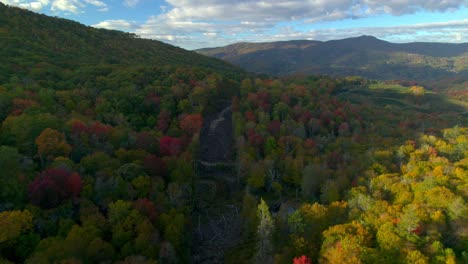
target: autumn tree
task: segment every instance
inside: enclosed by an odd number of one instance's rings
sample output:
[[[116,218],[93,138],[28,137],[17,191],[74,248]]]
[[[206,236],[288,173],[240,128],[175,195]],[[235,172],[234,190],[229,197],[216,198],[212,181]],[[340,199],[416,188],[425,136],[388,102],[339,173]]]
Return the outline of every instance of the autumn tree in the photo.
[[[199,132],[202,126],[203,120],[201,115],[199,114],[188,114],[190,115],[185,115],[180,121],[180,127],[184,132],[187,136],[191,136]]]
[[[159,142],[160,146],[160,151],[162,155],[169,156],[177,156],[182,150],[182,143],[181,139],[173,137],[167,136],[165,136],[161,138]]]
[[[63,169],[58,169],[54,168],[41,172],[29,186],[29,198],[31,202],[44,208],[52,208],[58,205],[65,200],[71,198],[77,198],[81,192],[82,186],[82,182],[81,178],[77,173]]]
[[[38,152],[41,159],[41,162],[44,166],[44,159],[51,160],[56,157],[60,156],[64,156],[64,157],[68,156],[71,151],[71,146],[67,142],[64,134],[56,130],[49,128],[45,128],[41,133],[36,139],[35,142],[38,148]]]
[[[16,210],[11,211],[5,211],[0,214],[0,262],[3,260],[2,257],[11,261],[5,263],[23,262],[34,250],[40,240],[40,236],[34,232],[33,225],[33,214],[26,210],[22,211]]]
[[[21,211],[16,210],[14,211],[5,211],[0,213],[0,245],[5,242],[18,238],[21,234],[26,232],[32,229],[33,225],[32,220],[33,222],[33,217],[31,213],[27,210]]]
[[[35,146],[34,142],[44,129],[51,128],[58,129],[61,125],[57,117],[50,114],[37,114],[35,115],[23,114],[19,116],[11,116],[6,118],[2,125],[2,131],[1,138],[2,142],[11,145],[15,145],[19,151],[29,154],[35,153]]]
[[[337,225],[330,228],[323,232],[324,241],[320,252],[321,254],[321,263],[363,263],[364,255],[371,241],[371,236],[367,229],[357,222],[354,221],[347,224]]]
[[[412,86],[411,88],[410,86],[410,91],[411,95],[413,95],[415,100],[417,104],[419,104],[421,99],[424,95],[425,94],[425,90],[424,87],[420,86]]]
[[[262,198],[257,208],[257,220],[258,218],[257,235],[258,244],[257,253],[255,259],[256,263],[268,263],[270,258],[273,251],[272,237],[274,230],[274,222],[269,210],[269,208],[265,201]]]
[[[312,261],[307,256],[303,255],[299,257],[295,257],[293,260],[293,264],[312,264]]]

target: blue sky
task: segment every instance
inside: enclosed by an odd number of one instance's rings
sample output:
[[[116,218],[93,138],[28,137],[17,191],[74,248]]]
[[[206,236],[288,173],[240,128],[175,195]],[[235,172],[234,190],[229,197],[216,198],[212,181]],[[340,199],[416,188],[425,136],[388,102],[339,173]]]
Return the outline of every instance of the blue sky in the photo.
[[[440,42],[468,42],[468,0],[416,0],[412,1],[396,0],[267,0],[260,1],[246,0],[74,0],[0,0],[0,2],[29,9],[39,13],[71,19],[90,26],[121,30],[138,34],[143,38],[155,39],[188,49],[220,46],[238,42],[260,42],[299,39],[324,40],[339,39],[364,35],[372,35],[388,41],[397,42],[429,41]]]

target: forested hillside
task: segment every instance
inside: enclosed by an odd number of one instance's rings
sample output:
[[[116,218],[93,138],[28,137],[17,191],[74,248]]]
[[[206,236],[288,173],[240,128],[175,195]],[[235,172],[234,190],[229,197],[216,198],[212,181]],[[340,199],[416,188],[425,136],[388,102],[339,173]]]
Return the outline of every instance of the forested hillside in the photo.
[[[467,129],[456,125],[466,124],[466,108],[454,106],[430,94],[422,94],[422,87],[407,87],[367,81],[359,78],[333,79],[311,77],[276,80],[243,80],[241,88],[241,96],[233,101],[233,115],[238,163],[237,175],[247,187],[243,200],[244,244],[232,250],[230,263],[238,263],[240,255],[243,263],[253,259],[261,263],[458,263],[466,263],[467,233],[466,185],[468,178],[466,163],[468,152]],[[428,107],[428,102],[434,100],[438,102],[435,107]]]
[[[0,78],[2,82],[9,81],[9,77],[17,75],[25,75],[32,79],[37,78],[53,78],[57,83],[59,78],[63,80],[88,73],[97,66],[104,65],[148,66],[159,67],[167,65],[178,66],[188,65],[212,69],[226,73],[241,72],[240,69],[218,60],[213,59],[157,41],[139,38],[134,34],[88,27],[70,20],[49,17],[24,10],[8,7],[0,2],[0,55],[2,59],[0,66]],[[73,72],[80,69],[80,72]]]
[[[253,72],[270,74],[282,76],[290,74],[326,74],[336,76],[342,76],[356,75],[374,79],[387,80],[397,79],[414,80],[420,82],[432,81],[450,77],[463,77],[466,82],[468,78],[468,43],[455,44],[443,43],[409,43],[399,44],[387,42],[370,36],[362,36],[360,37],[322,42],[302,40],[265,43],[239,43],[217,48],[210,48],[198,50],[199,53],[223,59]]]
[[[467,207],[468,153],[467,109],[463,85],[454,80],[444,80],[460,87],[447,97],[410,82],[380,82],[357,77],[296,76],[277,79],[249,74],[227,63],[155,41],[140,39],[130,34],[87,27],[68,20],[53,18],[0,4],[0,239],[0,263],[350,263],[466,263],[468,259]]]
[[[92,263],[122,261],[126,263],[187,263],[191,256],[191,222],[193,161],[198,154],[198,133],[202,126],[204,114],[217,111],[217,102],[235,94],[235,80],[244,75],[243,71],[219,60],[206,57],[156,41],[139,39],[127,33],[90,28],[68,20],[48,17],[0,4],[0,76],[0,262],[29,263],[77,262]]]

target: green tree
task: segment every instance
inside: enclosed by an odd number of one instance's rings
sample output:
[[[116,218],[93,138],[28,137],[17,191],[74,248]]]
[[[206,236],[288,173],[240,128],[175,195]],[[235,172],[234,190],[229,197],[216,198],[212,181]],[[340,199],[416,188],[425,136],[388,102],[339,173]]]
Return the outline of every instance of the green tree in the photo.
[[[257,208],[257,217],[258,221],[257,234],[257,242],[258,240],[257,253],[255,259],[256,263],[267,263],[271,262],[271,256],[273,252],[273,247],[272,240],[274,229],[274,222],[269,210],[269,208],[265,201],[262,198]]]
[[[31,155],[36,152],[35,149],[35,140],[41,133],[44,129],[49,128],[59,129],[62,123],[54,116],[50,114],[37,114],[33,115],[27,114],[23,114],[19,116],[10,116],[3,122],[1,138],[2,142],[11,145],[15,145],[20,152]]]
[[[13,206],[17,206],[24,202],[25,196],[25,183],[21,179],[21,166],[20,162],[21,156],[18,152],[16,148],[5,146],[0,146],[0,166],[1,170],[0,177],[0,203],[6,208]]]

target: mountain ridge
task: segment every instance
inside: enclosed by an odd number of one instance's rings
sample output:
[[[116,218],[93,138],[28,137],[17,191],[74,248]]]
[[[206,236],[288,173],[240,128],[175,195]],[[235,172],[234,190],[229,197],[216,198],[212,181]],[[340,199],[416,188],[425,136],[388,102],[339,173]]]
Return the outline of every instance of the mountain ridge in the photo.
[[[416,80],[437,79],[459,75],[468,76],[468,43],[441,43],[429,42],[391,43],[372,36],[363,36],[338,40],[321,41],[309,40],[297,40],[274,42],[252,43],[236,43],[222,47],[201,49],[196,51],[202,54],[226,60],[247,70],[257,73],[265,73],[275,75],[304,74],[326,74],[335,76],[360,75],[364,77],[382,79],[411,79]]]

